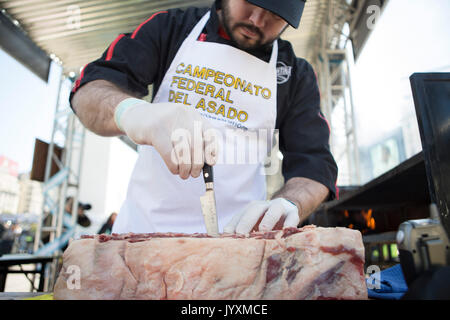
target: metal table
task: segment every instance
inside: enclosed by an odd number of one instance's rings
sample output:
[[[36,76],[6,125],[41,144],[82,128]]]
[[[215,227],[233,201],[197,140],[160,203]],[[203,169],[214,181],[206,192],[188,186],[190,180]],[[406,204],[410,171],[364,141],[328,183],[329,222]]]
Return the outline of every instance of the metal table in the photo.
[[[7,255],[0,256],[0,292],[4,292],[6,281],[7,275],[10,273],[19,273],[26,274],[30,273],[35,274],[40,274],[40,277],[38,291],[43,291],[44,287],[45,270],[47,263],[53,262],[54,256],[38,256],[30,254],[9,254]],[[17,265],[22,265],[25,264],[41,264],[40,269],[37,265],[34,270],[9,270],[9,267]]]
[[[52,293],[38,292],[0,292],[0,300],[27,300],[31,299],[36,300],[43,300],[39,298],[39,297],[50,294]],[[48,298],[44,300],[50,300]]]

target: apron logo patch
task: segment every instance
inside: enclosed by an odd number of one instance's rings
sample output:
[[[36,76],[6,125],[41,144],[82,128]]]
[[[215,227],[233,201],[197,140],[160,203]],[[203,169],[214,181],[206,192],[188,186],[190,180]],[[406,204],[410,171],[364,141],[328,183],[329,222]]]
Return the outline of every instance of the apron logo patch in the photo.
[[[284,63],[278,60],[276,69],[277,71],[277,83],[280,84],[286,83],[289,79],[291,75],[292,66],[288,66]]]

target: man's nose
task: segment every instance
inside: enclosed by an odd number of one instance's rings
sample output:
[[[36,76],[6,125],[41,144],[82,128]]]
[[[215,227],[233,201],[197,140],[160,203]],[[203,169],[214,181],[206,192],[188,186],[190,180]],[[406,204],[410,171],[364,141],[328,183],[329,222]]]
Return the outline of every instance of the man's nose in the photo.
[[[260,28],[264,27],[265,23],[266,15],[266,11],[263,9],[255,6],[251,12],[249,19],[253,24],[256,27]]]

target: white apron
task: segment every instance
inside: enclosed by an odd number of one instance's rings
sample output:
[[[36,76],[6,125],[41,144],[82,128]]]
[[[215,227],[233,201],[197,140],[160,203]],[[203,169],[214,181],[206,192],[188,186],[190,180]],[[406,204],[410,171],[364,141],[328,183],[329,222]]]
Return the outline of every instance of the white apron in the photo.
[[[257,142],[262,147],[257,150],[259,159],[271,149],[270,140],[275,125],[277,88],[276,77],[277,41],[273,46],[270,62],[268,63],[231,46],[197,40],[209,18],[209,11],[197,24],[182,44],[164,78],[153,102],[169,102],[182,103],[188,108],[193,108],[207,118],[214,127],[228,137],[225,133],[233,132],[238,137],[236,141],[245,142],[251,132],[263,128],[257,138]],[[130,180],[127,196],[113,227],[114,233],[180,232],[189,233],[206,232],[199,197],[205,193],[205,185],[202,176],[185,180],[171,173],[156,150],[150,146],[139,146],[139,156]],[[235,214],[242,210],[251,200],[266,200],[266,184],[263,161],[254,161],[255,150],[232,149],[237,145],[230,139],[225,139],[225,144],[219,154],[219,161],[214,167],[214,182],[219,231],[223,233],[223,228]],[[236,150],[232,154],[226,150]],[[242,126],[249,130],[242,130]]]

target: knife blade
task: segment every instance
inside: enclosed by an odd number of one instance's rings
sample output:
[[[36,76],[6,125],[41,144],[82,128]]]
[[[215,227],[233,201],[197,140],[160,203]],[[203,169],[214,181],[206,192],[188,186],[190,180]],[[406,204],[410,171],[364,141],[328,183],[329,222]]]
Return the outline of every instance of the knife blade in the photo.
[[[215,237],[219,235],[218,229],[218,225],[214,189],[213,168],[205,163],[203,169],[203,177],[205,182],[206,190],[205,194],[200,197],[201,208],[204,219],[205,224],[208,235]]]

